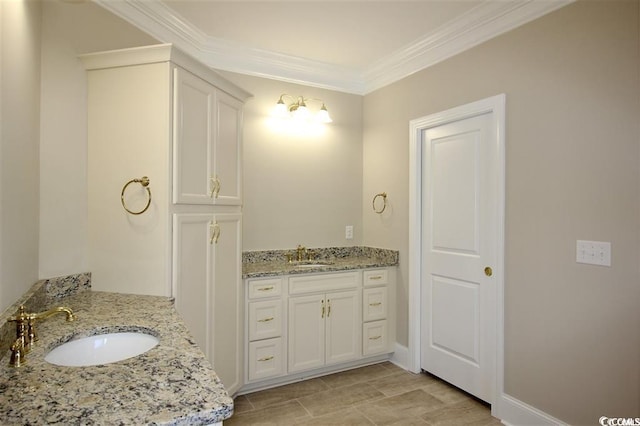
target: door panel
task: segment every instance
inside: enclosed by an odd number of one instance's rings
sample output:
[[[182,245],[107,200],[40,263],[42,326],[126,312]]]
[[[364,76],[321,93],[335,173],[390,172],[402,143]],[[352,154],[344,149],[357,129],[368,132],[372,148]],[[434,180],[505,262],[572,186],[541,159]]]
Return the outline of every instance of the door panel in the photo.
[[[327,364],[337,363],[359,358],[361,351],[361,325],[360,310],[358,309],[360,302],[359,292],[355,291],[347,291],[349,292],[331,293],[326,294],[327,313],[326,317],[327,341],[326,362]]]
[[[288,336],[289,340],[288,360],[289,372],[300,371],[323,366],[325,362],[325,322],[326,308],[324,295],[313,295],[311,296],[298,296],[289,298]]]
[[[479,316],[478,295],[479,289],[477,283],[472,283],[435,276],[432,276],[431,289],[431,343],[432,347],[477,365],[479,361],[478,357],[479,339]]]
[[[215,262],[212,266],[214,278],[214,284],[213,343],[213,365],[216,372],[223,382],[229,394],[233,394],[242,386],[243,370],[243,364],[242,359],[239,355],[243,353],[244,342],[243,340],[244,332],[242,320],[243,316],[244,297],[241,282],[241,214],[215,214],[214,219],[214,226],[218,227],[218,237],[213,239]],[[208,233],[210,245],[212,240]]]
[[[207,82],[180,68],[175,68],[174,111],[174,203],[197,204],[213,204],[210,194],[211,188],[212,153],[213,140],[212,127],[214,123],[215,88]]]
[[[432,235],[432,250],[439,250],[478,254],[478,204],[479,200],[478,179],[478,155],[479,131],[474,131],[440,138],[432,140],[432,163],[431,180],[433,201],[431,205]]]
[[[212,274],[211,266],[213,258],[213,251],[208,239],[209,231],[213,215],[209,214],[174,214],[174,266],[173,291],[176,309],[180,314],[195,341],[209,359],[213,356],[211,316],[213,307],[213,294],[211,290]]]
[[[242,103],[223,92],[217,91],[217,118],[216,122],[217,130],[215,143],[214,166],[214,172],[220,183],[220,189],[214,203],[224,205],[241,205],[241,175],[240,171],[241,153],[241,147]]]

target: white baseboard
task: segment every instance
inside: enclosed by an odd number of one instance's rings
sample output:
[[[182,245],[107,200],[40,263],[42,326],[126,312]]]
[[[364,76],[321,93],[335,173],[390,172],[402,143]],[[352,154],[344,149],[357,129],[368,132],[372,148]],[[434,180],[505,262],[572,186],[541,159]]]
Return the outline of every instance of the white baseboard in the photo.
[[[501,419],[503,424],[509,426],[568,426],[568,424],[550,415],[507,394],[502,393],[492,405],[492,415]],[[401,345],[396,342],[394,348],[394,353],[389,361],[403,369],[408,370],[409,351],[407,347]]]
[[[394,348],[394,352],[390,360],[394,364],[408,371],[408,359],[409,353],[407,347],[403,346],[396,342]]]
[[[508,426],[567,426],[567,424],[542,411],[515,398],[503,393],[492,407],[492,415],[501,419],[502,423]]]

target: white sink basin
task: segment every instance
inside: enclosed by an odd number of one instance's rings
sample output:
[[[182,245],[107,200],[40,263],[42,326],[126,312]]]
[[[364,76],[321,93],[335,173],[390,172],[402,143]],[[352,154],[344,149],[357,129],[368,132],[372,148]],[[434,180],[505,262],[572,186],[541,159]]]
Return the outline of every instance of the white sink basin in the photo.
[[[112,363],[134,357],[144,353],[156,346],[159,342],[158,338],[141,332],[120,332],[116,333],[104,334],[91,336],[70,341],[59,346],[50,351],[45,357],[46,361],[52,364],[63,366],[92,366]]]

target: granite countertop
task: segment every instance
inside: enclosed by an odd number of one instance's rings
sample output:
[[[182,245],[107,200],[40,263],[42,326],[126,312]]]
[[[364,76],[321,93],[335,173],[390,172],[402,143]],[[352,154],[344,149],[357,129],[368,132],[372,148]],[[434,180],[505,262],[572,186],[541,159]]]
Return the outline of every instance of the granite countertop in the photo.
[[[311,249],[307,252],[312,254],[312,259],[299,262],[287,262],[287,255],[292,255],[293,251],[282,250],[247,252],[243,253],[243,278],[250,278],[297,274],[302,274],[339,271],[370,268],[394,266],[398,264],[398,251],[365,247],[341,247],[334,248]],[[317,264],[319,266],[308,266]]]
[[[71,308],[77,316],[74,322],[65,322],[65,315],[57,315],[38,323],[37,329],[40,339],[26,357],[27,363],[19,368],[10,367],[8,353],[2,360],[0,367],[0,422],[4,425],[98,424],[121,425],[202,425],[220,422],[233,414],[233,402],[202,352],[195,343],[173,306],[171,298],[88,291],[84,291],[56,301],[53,306],[63,305]],[[54,347],[73,338],[106,333],[115,331],[147,331],[159,338],[159,344],[142,355],[115,363],[88,367],[63,367],[50,364],[44,361],[45,354]]]

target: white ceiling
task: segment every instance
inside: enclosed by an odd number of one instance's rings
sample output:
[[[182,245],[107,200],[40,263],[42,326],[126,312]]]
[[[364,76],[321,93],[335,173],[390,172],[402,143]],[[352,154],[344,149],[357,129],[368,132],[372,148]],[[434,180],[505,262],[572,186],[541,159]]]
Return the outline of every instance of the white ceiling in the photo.
[[[358,94],[365,94],[405,77],[572,2],[573,0],[339,0],[318,1],[306,0],[272,1],[216,0],[92,0],[163,42],[172,43],[213,68],[254,75]]]

